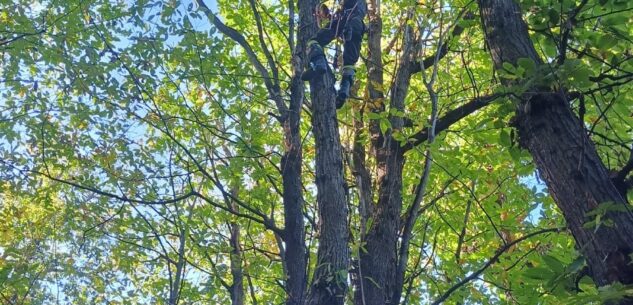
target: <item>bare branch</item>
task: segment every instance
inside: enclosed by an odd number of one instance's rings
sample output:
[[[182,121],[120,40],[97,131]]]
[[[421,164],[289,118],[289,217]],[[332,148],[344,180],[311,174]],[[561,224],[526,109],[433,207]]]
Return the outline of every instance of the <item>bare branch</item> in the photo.
[[[264,32],[262,24],[261,16],[258,11],[256,5],[255,0],[249,0],[249,2],[255,18],[257,27],[260,45],[268,62],[269,67],[272,71],[273,79],[275,88],[279,89],[279,80],[277,68],[274,60],[265,42],[264,36]]]
[[[530,233],[510,243],[506,244],[502,247],[498,249],[495,255],[491,258],[479,269],[472,273],[450,288],[443,294],[430,305],[438,305],[445,301],[451,294],[466,284],[475,279],[481,274],[489,267],[498,261],[499,257],[509,249],[513,247],[516,244],[532,237],[538,235],[551,232],[560,232],[562,228],[549,228]]]
[[[227,36],[239,44],[244,50],[251,63],[262,76],[269,92],[279,111],[282,115],[287,112],[287,108],[281,97],[280,89],[279,86],[274,83],[268,71],[260,61],[252,48],[243,35],[233,28],[225,25],[210,9],[204,2],[203,0],[195,0],[196,2],[216,28],[223,34]]]
[[[420,61],[415,62],[410,65],[410,73],[414,74],[422,71],[423,67],[427,69],[432,66],[437,62],[448,54],[449,49],[449,45],[452,39],[450,38],[455,38],[461,35],[465,28],[457,24],[453,29],[451,33],[448,38],[445,42],[441,43],[441,47],[437,50],[435,54],[430,55]],[[463,20],[470,20],[474,18],[474,14],[470,13],[465,13]]]

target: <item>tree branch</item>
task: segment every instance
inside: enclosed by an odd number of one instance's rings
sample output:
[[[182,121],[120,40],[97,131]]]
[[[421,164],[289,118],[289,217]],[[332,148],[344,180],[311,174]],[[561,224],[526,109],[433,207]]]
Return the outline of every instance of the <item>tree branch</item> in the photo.
[[[557,61],[559,65],[563,64],[566,59],[566,54],[570,35],[573,28],[577,21],[576,18],[578,14],[583,8],[587,4],[588,0],[583,0],[569,15],[568,20],[563,25],[563,19],[561,15],[561,28],[564,28],[563,34],[561,35],[561,39],[559,47],[559,53]]]
[[[618,171],[613,171],[611,174],[611,179],[618,190],[623,196],[625,199],[627,193],[629,189],[633,187],[633,177],[627,179],[627,177],[633,170],[633,146],[632,144],[630,155],[625,165]]]
[[[496,262],[503,253],[514,246],[516,244],[537,235],[545,233],[554,232],[559,232],[562,228],[549,228],[530,233],[510,243],[505,244],[504,246],[498,249],[495,255],[491,258],[479,269],[463,279],[459,282],[451,287],[443,294],[437,299],[430,305],[438,305],[445,301],[451,294],[480,275],[489,267]]]
[[[53,181],[69,185],[76,188],[87,191],[106,197],[119,200],[125,202],[147,205],[163,205],[175,203],[182,201],[197,194],[193,191],[190,191],[179,196],[175,196],[170,199],[163,199],[159,200],[151,201],[140,199],[136,199],[130,198],[124,195],[119,195],[103,191],[99,189],[92,187],[83,185],[79,183],[55,177],[49,174],[41,172],[34,170],[29,170],[29,172],[45,177]],[[2,162],[6,164],[8,163]]]
[[[223,34],[227,36],[239,44],[244,50],[250,62],[262,76],[270,95],[277,107],[279,112],[283,115],[287,112],[287,108],[281,97],[280,88],[276,86],[268,71],[259,60],[253,49],[245,39],[243,35],[236,30],[224,24],[210,9],[204,2],[203,0],[195,0],[196,2],[216,28]]]
[[[274,82],[273,85],[278,92],[279,89],[279,80],[277,68],[274,60],[272,55],[269,50],[265,42],[264,33],[262,23],[261,16],[258,11],[256,5],[255,0],[249,0],[250,5],[254,15],[256,22],[258,33],[260,45],[263,51],[268,63],[269,67],[272,71],[273,79]]]
[[[436,129],[436,134],[437,134],[447,129],[452,125],[465,117],[486,106],[496,99],[505,95],[497,94],[476,98],[465,104],[447,113],[437,120]],[[428,129],[421,130],[412,136],[412,141],[409,142],[402,148],[406,151],[411,149],[425,141],[429,138]]]
[[[422,66],[426,69],[432,66],[441,59],[447,55],[448,51],[448,47],[452,40],[449,38],[454,38],[460,36],[463,32],[465,28],[457,24],[453,29],[449,37],[434,54],[428,56],[421,61],[413,62],[410,66],[410,74],[414,74],[422,71]],[[469,20],[474,19],[474,14],[469,12],[464,15],[463,20]]]

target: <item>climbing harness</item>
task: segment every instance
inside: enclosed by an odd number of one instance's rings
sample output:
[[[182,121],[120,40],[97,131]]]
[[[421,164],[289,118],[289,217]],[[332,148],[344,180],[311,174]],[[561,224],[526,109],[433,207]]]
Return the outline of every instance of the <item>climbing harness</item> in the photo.
[[[366,13],[365,0],[327,0],[315,5],[315,21],[320,30],[308,42],[308,54],[311,66],[302,73],[301,79],[307,81],[328,71],[342,74],[336,100],[336,108],[340,109],[350,96],[350,90],[354,83],[354,77],[355,73],[354,64],[358,61],[364,28],[362,20]],[[335,39],[333,48],[335,52],[331,67],[323,49]],[[332,12],[326,2],[332,1],[338,9]]]
[[[334,30],[335,44],[335,52],[332,66],[335,71],[338,71],[340,58],[342,54],[341,49],[341,37],[343,42],[352,40],[352,29],[347,25],[358,5],[357,1],[352,8],[344,9],[339,0],[334,0],[334,7],[340,7],[333,13],[331,12],[325,1],[322,2],[315,7],[317,27],[322,28],[327,28],[330,30]],[[346,25],[342,30],[342,35],[339,35],[341,29],[340,27],[341,23]],[[336,23],[336,28],[332,29],[333,23]],[[336,20],[338,22],[332,22]],[[344,22],[340,21],[344,20]]]

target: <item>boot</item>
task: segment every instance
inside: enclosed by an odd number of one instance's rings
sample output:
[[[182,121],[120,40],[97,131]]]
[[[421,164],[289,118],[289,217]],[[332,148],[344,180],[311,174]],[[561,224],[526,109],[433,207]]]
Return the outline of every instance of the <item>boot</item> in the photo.
[[[322,47],[315,41],[311,41],[307,43],[311,46],[308,53],[310,60],[310,66],[307,70],[302,73],[301,78],[304,81],[308,81],[312,79],[317,76],[324,74],[327,70],[327,62]]]
[[[342,76],[337,97],[337,101],[336,106],[339,110],[343,105],[345,101],[350,95],[350,90],[353,84],[355,72],[354,68],[349,66],[343,67]]]

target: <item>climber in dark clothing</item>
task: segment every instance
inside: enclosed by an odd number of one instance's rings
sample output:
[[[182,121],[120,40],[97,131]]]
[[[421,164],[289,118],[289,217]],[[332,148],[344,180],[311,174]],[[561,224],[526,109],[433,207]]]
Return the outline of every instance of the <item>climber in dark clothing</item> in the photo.
[[[330,42],[337,37],[343,38],[344,42],[342,76],[337,97],[336,107],[341,108],[345,101],[350,95],[350,89],[353,84],[355,72],[354,66],[359,58],[362,39],[364,28],[363,19],[367,11],[367,7],[366,0],[343,0],[342,8],[331,17],[327,8],[323,3],[320,7],[318,13],[322,17],[329,19],[329,22],[317,32],[315,36],[308,41],[308,55],[310,62],[310,67],[301,75],[304,81],[310,80],[316,76],[321,75],[327,71],[327,63],[323,49]]]

